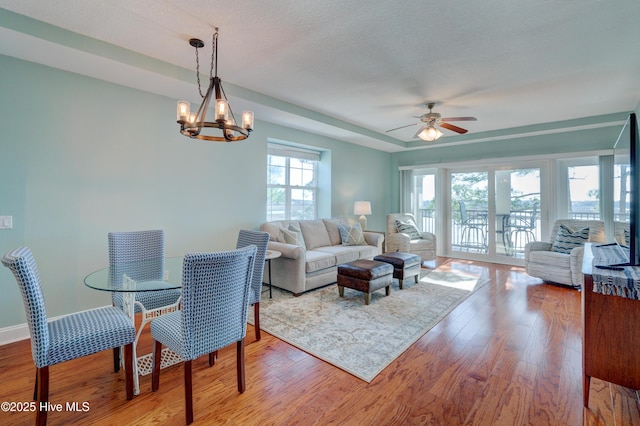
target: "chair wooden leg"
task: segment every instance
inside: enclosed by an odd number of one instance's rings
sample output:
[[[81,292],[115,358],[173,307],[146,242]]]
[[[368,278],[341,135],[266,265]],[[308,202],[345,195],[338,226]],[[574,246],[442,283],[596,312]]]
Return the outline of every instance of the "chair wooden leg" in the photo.
[[[184,376],[185,398],[186,420],[187,425],[193,423],[193,410],[192,387],[192,360],[184,361]]]
[[[214,351],[214,352],[209,353],[209,365],[210,367],[214,365],[217,359],[218,353],[218,351]]]
[[[126,396],[127,400],[132,400],[134,391],[133,365],[133,343],[130,343],[124,347],[125,369],[125,378]]]
[[[33,399],[35,401],[37,400],[38,384],[38,369],[36,369],[35,380],[34,388]]]
[[[241,394],[246,390],[245,378],[244,352],[244,338],[237,342],[237,372],[238,390]]]
[[[161,342],[157,341],[154,341],[153,363],[152,366],[152,391],[156,391],[159,387],[159,380],[161,360],[162,346]]]
[[[254,324],[256,339],[258,342],[261,338],[260,323],[259,306],[259,302],[258,302],[254,304]]]
[[[118,347],[114,348],[113,349],[113,358],[114,372],[118,372],[120,369],[120,348]]]
[[[43,409],[48,401],[49,379],[49,367],[45,366],[37,369],[37,377],[38,389],[36,401],[37,407],[36,421],[36,425],[41,426],[46,425],[47,419],[47,410]]]

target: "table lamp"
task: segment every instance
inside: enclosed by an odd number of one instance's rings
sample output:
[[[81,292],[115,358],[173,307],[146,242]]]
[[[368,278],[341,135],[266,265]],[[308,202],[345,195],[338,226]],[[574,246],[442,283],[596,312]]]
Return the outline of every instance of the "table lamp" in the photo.
[[[361,227],[363,231],[367,229],[367,219],[365,215],[371,215],[372,211],[371,210],[371,203],[368,201],[356,201],[354,205],[354,215],[360,215],[359,220]]]

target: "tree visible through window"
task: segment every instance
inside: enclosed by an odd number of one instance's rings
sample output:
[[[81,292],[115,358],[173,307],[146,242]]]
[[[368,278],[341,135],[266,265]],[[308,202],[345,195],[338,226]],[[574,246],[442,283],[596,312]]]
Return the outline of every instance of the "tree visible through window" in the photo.
[[[267,221],[280,220],[300,220],[315,219],[317,214],[317,181],[319,153],[315,152],[270,144],[268,152],[267,183]]]

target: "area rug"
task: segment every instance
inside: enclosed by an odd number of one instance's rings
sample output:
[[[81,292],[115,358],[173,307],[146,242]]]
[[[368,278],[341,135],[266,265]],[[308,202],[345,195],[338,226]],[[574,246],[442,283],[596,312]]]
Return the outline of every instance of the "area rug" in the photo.
[[[369,383],[388,365],[457,306],[487,281],[457,272],[445,272],[423,269],[423,275],[417,285],[411,280],[406,280],[403,291],[399,289],[396,279],[389,296],[385,296],[384,290],[373,292],[369,306],[364,304],[364,297],[361,292],[345,288],[344,297],[340,299],[336,284],[295,297],[290,293],[274,288],[272,300],[265,292],[260,303],[261,329],[276,337]],[[253,310],[249,309],[249,322],[253,324]]]

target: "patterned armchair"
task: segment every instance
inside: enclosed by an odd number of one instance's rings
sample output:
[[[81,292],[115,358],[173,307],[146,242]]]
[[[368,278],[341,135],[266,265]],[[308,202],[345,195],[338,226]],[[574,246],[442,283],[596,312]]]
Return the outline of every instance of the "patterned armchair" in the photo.
[[[434,260],[436,257],[436,236],[428,232],[421,232],[416,229],[417,232],[399,232],[396,225],[396,221],[407,223],[411,222],[415,225],[415,217],[411,214],[398,213],[387,215],[387,229],[385,238],[386,244],[386,252],[392,252],[397,251],[402,252],[411,253],[421,256],[422,261]]]
[[[535,241],[525,244],[525,260],[526,272],[531,276],[543,279],[545,281],[578,288],[583,285],[582,262],[585,242],[592,242],[605,243],[605,235],[604,222],[597,220],[583,220],[563,219],[555,222],[548,242]],[[585,228],[589,228],[582,238],[578,236],[578,231]]]
[[[185,255],[183,265],[182,309],[154,319],[151,323],[151,332],[154,342],[152,390],[157,391],[159,387],[160,361],[162,345],[164,345],[183,358],[185,372],[184,376],[186,421],[188,425],[193,422],[192,373],[192,361],[205,354],[209,354],[209,366],[213,365],[216,351],[233,343],[237,345],[237,360],[238,392],[243,393],[245,389],[244,348],[249,297],[257,249],[252,245],[247,247],[231,251],[212,253],[193,253]]]
[[[39,409],[36,415],[36,425],[46,425],[47,410],[40,410],[48,402],[49,380],[49,366],[109,349],[125,346],[125,359],[128,366],[133,364],[133,344],[135,337],[135,328],[131,321],[121,309],[114,307],[105,307],[68,315],[54,321],[48,322],[40,282],[40,276],[33,256],[29,248],[21,247],[7,253],[2,259],[2,264],[11,270],[15,277],[22,295],[31,339],[31,350],[36,369],[35,397],[36,405]],[[133,377],[132,368],[126,368],[126,396],[129,401],[133,396]]]

